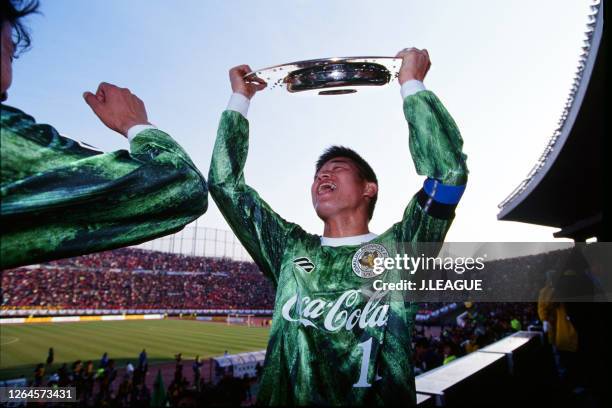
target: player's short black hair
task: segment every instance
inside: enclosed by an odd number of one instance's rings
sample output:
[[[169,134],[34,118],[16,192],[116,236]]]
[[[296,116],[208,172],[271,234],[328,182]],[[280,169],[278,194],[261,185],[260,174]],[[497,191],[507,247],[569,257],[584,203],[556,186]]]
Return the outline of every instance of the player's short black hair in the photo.
[[[0,0],[0,28],[2,28],[5,23],[11,24],[13,31],[16,57],[21,51],[28,49],[31,44],[31,40],[28,29],[20,20],[27,15],[37,12],[39,5],[39,0]]]
[[[361,178],[369,182],[373,182],[378,185],[377,177],[371,166],[355,151],[347,147],[334,145],[327,148],[317,160],[315,173],[316,175],[324,164],[333,159],[341,157],[350,159],[357,167]],[[368,211],[369,219],[372,218],[377,199],[377,193],[369,203]]]

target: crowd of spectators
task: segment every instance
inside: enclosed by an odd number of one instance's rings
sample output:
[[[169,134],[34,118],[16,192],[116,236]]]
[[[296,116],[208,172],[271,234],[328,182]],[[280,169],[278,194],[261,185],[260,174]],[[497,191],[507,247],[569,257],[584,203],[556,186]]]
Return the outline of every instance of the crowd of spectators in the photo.
[[[72,258],[68,258],[49,262],[48,265],[86,269],[109,269],[118,268],[124,270],[139,270],[169,272],[229,272],[233,271],[246,272],[258,272],[257,266],[251,262],[238,261],[227,258],[222,258],[194,256],[156,251],[152,251],[135,248],[122,248],[114,250],[96,253]]]
[[[44,264],[4,271],[2,275],[2,290],[0,300],[3,307],[25,308],[42,307],[51,309],[273,309],[274,291],[271,283],[259,270],[255,263],[222,258],[192,256],[131,248],[120,249],[54,261]],[[503,301],[537,301],[539,292],[546,284],[546,276],[561,270],[571,252],[567,249],[541,254],[487,262],[484,270],[471,274],[469,279],[483,279],[487,291],[488,300]],[[423,303],[419,314],[426,315],[435,313],[442,302]],[[461,301],[455,291],[447,291],[437,294],[444,303]],[[576,292],[577,284],[573,283],[569,286]],[[580,293],[592,293],[589,286],[590,292],[582,288]]]
[[[253,262],[241,262],[228,259],[196,257],[127,248],[57,261],[42,265],[4,271],[2,275],[2,306],[83,309],[272,309],[275,290]]]
[[[184,362],[181,352],[175,356],[174,374],[169,384],[165,384],[160,368],[150,370],[146,349],[142,350],[137,359],[135,365],[129,362],[123,367],[119,367],[114,359],[105,352],[98,361],[85,361],[77,360],[70,364],[53,365],[53,349],[50,348],[46,363],[36,365],[31,378],[27,380],[27,385],[34,387],[74,387],[76,392],[76,400],[79,406],[112,407],[188,406],[231,406],[252,405],[258,382],[261,376],[261,370],[257,370],[256,375],[236,378],[227,373],[217,382],[207,381],[202,374],[203,363],[197,355],[191,367],[193,372],[189,380],[183,371]],[[53,402],[47,406],[54,406]]]
[[[537,314],[537,303],[479,303],[469,307],[458,323],[440,327],[436,334],[427,333],[424,327],[417,328],[414,337],[414,351],[415,373],[419,374],[450,362],[457,358],[477,350],[517,331],[526,330],[531,325],[540,325]]]

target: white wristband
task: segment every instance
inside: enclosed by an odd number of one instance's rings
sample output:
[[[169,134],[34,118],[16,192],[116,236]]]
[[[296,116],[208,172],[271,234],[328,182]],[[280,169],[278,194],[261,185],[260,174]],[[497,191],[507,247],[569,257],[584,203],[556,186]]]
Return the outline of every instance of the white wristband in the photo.
[[[227,106],[227,110],[230,110],[238,112],[246,118],[250,104],[250,100],[247,97],[240,93],[235,92],[231,96]]]
[[[408,96],[409,96],[421,91],[426,90],[426,88],[422,81],[416,80],[410,80],[405,82],[404,82],[401,87],[401,93],[402,99],[404,99]]]
[[[145,130],[152,129],[158,129],[154,126],[149,124],[138,124],[140,125],[135,125],[128,129],[127,133],[127,137],[130,142],[141,132]]]

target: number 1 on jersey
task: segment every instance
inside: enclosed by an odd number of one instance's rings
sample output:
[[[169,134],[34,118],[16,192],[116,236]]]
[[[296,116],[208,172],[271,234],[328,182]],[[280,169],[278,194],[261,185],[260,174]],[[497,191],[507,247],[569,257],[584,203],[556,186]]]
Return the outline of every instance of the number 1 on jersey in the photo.
[[[367,380],[368,371],[370,360],[372,345],[372,337],[366,341],[358,344],[358,345],[363,351],[360,373],[357,383],[353,384],[353,387],[371,387],[371,385]],[[378,380],[382,378],[377,374],[375,380]]]

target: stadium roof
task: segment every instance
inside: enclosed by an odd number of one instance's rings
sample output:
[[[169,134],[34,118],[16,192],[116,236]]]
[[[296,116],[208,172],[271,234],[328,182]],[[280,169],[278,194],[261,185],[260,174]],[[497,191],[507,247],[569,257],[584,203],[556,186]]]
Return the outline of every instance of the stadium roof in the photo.
[[[554,237],[568,237],[578,240],[600,235],[602,231],[602,192],[604,188],[602,181],[603,103],[605,68],[605,47],[607,43],[603,34],[604,19],[603,2],[596,2],[592,7],[587,26],[586,37],[575,78],[558,126],[537,163],[515,190],[500,205],[499,220],[523,222],[561,228]]]

